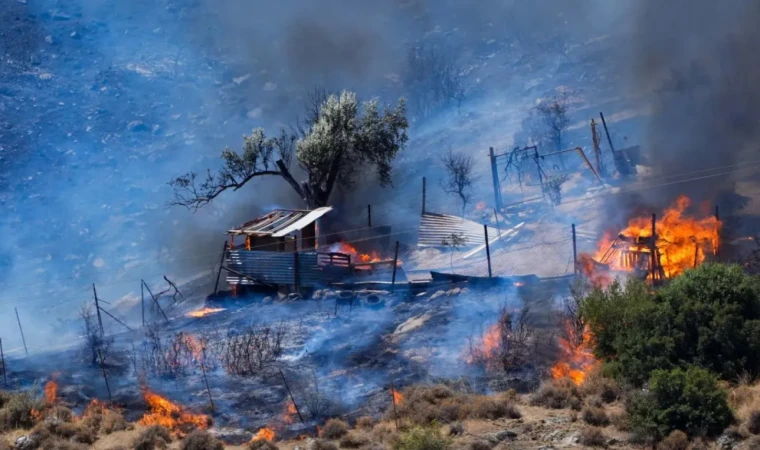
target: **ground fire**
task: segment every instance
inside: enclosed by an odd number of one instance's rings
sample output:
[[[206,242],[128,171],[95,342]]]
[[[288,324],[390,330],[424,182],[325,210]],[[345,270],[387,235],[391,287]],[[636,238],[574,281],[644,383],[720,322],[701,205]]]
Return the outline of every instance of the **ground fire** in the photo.
[[[186,314],[187,317],[198,318],[204,317],[213,314],[220,312],[225,311],[225,308],[219,308],[203,307],[203,308],[193,311]]]
[[[259,430],[253,437],[250,441],[263,440],[270,441],[270,442],[275,440],[276,434],[274,430],[270,428],[266,427]]]
[[[393,402],[395,405],[399,405],[403,403],[404,401],[404,395],[395,389],[391,389],[392,399],[393,397]]]
[[[480,339],[474,344],[470,344],[469,354],[466,358],[467,364],[480,363],[485,364],[487,368],[490,368],[498,355],[499,346],[501,341],[501,331],[498,323],[492,325],[485,331]]]
[[[595,255],[581,255],[579,259],[579,270],[589,278],[594,285],[608,285],[613,277],[609,272],[627,272],[637,274],[648,279],[661,280],[676,277],[685,270],[696,267],[704,262],[709,255],[715,255],[720,244],[719,235],[722,223],[715,216],[707,216],[700,218],[690,217],[685,213],[691,202],[687,196],[681,196],[656,219],[654,241],[652,233],[653,217],[638,217],[630,220],[626,228],[615,236],[608,234],[601,240]]]
[[[46,383],[44,387],[44,391],[45,399],[47,403],[52,404],[56,402],[58,388],[58,384],[55,380],[51,380]]]
[[[560,349],[560,355],[559,360],[551,369],[552,378],[557,379],[561,379],[568,378],[577,385],[581,385],[586,379],[590,371],[597,365],[597,361],[593,354],[593,335],[586,326],[582,331],[580,336],[570,323],[565,323],[565,337],[561,337],[558,341]]]
[[[284,424],[292,424],[295,420],[297,416],[298,412],[295,405],[292,401],[288,401],[282,416],[282,420]]]
[[[178,434],[183,435],[196,428],[203,429],[207,429],[210,425],[210,418],[205,415],[189,413],[183,408],[167,399],[147,389],[143,389],[143,396],[150,408],[150,412],[148,412],[140,419],[139,423],[146,426],[157,425],[163,426]]]

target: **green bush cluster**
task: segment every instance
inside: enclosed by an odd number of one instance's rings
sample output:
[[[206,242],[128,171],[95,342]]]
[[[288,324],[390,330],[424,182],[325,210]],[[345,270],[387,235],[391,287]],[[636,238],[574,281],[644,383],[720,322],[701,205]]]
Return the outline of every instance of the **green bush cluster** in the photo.
[[[694,270],[687,271],[657,292],[641,281],[630,281],[624,286],[615,283],[607,290],[594,289],[582,303],[581,311],[596,339],[596,356],[605,361],[605,373],[636,386],[644,385],[654,370],[667,370],[695,365],[703,367],[725,379],[736,379],[745,374],[760,375],[760,285],[757,279],[744,273],[737,265],[705,264]]]

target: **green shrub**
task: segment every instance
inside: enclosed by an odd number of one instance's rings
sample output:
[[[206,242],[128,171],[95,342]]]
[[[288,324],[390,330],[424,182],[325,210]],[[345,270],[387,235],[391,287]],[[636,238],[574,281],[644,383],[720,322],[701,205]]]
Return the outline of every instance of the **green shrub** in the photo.
[[[395,450],[447,450],[451,445],[451,440],[441,435],[439,431],[435,428],[427,427],[415,427],[399,435],[399,440],[395,447]]]
[[[642,439],[660,440],[675,430],[681,430],[692,436],[704,435],[713,436],[720,434],[733,420],[733,415],[728,405],[726,393],[717,386],[716,378],[705,369],[690,366],[689,370],[674,369],[670,371],[658,370],[653,373],[649,383],[649,392],[635,395],[631,398],[627,405],[632,431]]]
[[[30,428],[34,426],[37,420],[31,411],[42,411],[44,407],[44,403],[29,391],[15,393],[11,394],[6,400],[0,415],[0,431],[21,428]]]
[[[224,445],[222,442],[215,438],[208,432],[204,430],[195,430],[185,437],[180,444],[180,450],[224,450]]]
[[[689,270],[655,293],[642,281],[630,281],[623,287],[615,283],[607,291],[595,290],[582,301],[581,311],[596,339],[595,355],[607,363],[604,372],[615,375],[637,386],[643,385],[653,370],[699,365],[719,375],[724,379],[736,379],[743,373],[760,373],[760,285],[757,279],[746,274],[737,265],[705,264],[696,269]]]

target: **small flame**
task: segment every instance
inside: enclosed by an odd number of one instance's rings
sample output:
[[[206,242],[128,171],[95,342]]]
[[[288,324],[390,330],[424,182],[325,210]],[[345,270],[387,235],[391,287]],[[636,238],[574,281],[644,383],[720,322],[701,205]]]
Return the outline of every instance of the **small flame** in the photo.
[[[399,405],[403,403],[404,401],[404,395],[398,391],[392,388],[391,392],[393,400],[394,405]]]
[[[500,343],[502,338],[500,328],[498,322],[489,327],[482,336],[479,343],[470,348],[470,354],[466,357],[466,361],[468,364],[479,363],[484,363],[489,367],[495,361],[495,357],[498,353]]]
[[[569,321],[565,325],[567,338],[559,338],[559,344],[561,351],[560,361],[555,364],[551,369],[551,374],[553,379],[559,379],[570,378],[575,385],[582,385],[585,381],[589,373],[598,363],[593,354],[593,335],[586,325],[582,332],[582,336],[577,336]]]
[[[50,380],[45,384],[44,389],[44,393],[45,399],[48,404],[55,404],[57,397],[58,385],[55,380]]]
[[[188,317],[195,318],[199,318],[203,317],[220,312],[225,311],[225,308],[217,308],[205,307],[200,309],[190,312],[185,315]]]
[[[264,440],[272,442],[275,439],[276,435],[275,431],[270,428],[266,427],[260,429],[257,433],[251,440],[251,442],[258,440]]]
[[[144,388],[143,395],[145,400],[150,407],[151,411],[147,413],[140,419],[139,424],[147,426],[156,425],[160,425],[179,433],[184,433],[189,429],[197,428],[202,429],[207,429],[209,425],[209,417],[204,415],[196,415],[188,412],[178,405],[163,397]]]
[[[295,405],[292,401],[288,401],[284,412],[282,418],[283,423],[288,424],[293,423],[296,416],[297,416],[298,412]]]
[[[339,242],[331,245],[330,251],[337,253],[342,253],[351,255],[352,261],[356,263],[371,263],[381,261],[378,253],[374,251],[369,254],[365,253],[360,254],[354,246],[346,242]]]

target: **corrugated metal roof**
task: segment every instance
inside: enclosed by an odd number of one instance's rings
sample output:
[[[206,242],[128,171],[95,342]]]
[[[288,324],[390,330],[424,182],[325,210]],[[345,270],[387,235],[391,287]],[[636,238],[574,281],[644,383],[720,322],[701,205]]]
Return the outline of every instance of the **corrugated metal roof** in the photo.
[[[463,248],[474,247],[483,245],[485,241],[483,224],[479,224],[459,217],[434,213],[426,212],[422,214],[419,231],[418,244],[419,247],[444,247],[441,242],[454,234],[460,235],[464,240]],[[497,229],[488,227],[489,240],[498,235]]]
[[[248,222],[241,226],[228,231],[228,234],[239,235],[269,235],[273,237],[282,237],[301,229],[317,220],[325,214],[331,211],[332,207],[323,207],[312,210],[275,210],[263,216]]]

